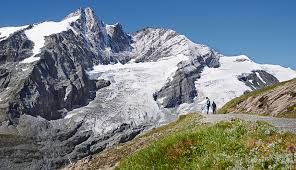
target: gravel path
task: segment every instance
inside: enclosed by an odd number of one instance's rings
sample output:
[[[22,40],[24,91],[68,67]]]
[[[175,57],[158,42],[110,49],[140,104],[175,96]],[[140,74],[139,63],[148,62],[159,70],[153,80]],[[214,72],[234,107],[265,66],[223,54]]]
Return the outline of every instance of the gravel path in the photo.
[[[204,118],[202,120],[203,122],[208,123],[214,123],[220,121],[224,121],[234,119],[236,118],[247,121],[265,121],[269,123],[274,126],[283,131],[289,131],[295,133],[296,133],[296,119],[279,118],[264,116],[253,115],[245,114],[218,114],[212,115],[214,114],[208,114],[210,115],[203,114]]]

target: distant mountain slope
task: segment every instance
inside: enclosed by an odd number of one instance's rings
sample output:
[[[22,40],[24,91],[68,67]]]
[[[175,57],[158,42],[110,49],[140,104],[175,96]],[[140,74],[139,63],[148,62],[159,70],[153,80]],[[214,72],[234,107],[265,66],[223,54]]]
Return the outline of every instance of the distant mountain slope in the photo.
[[[224,106],[220,109],[219,113],[248,113],[255,114],[268,115],[280,117],[285,117],[296,118],[296,79],[292,79],[292,80],[273,85],[256,91],[245,94],[230,101]]]

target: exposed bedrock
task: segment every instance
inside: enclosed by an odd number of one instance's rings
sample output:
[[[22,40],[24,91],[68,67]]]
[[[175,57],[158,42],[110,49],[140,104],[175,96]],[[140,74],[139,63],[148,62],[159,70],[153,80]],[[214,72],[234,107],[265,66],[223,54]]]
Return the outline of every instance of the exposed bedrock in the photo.
[[[198,56],[194,57],[190,60],[182,62],[178,64],[178,68],[176,72],[170,81],[158,92],[154,94],[154,98],[158,100],[165,108],[172,108],[177,106],[183,103],[192,103],[194,98],[197,96],[197,91],[195,87],[195,81],[200,78],[200,74],[205,66],[212,67],[219,67],[219,55],[215,54],[212,51],[204,56]]]
[[[18,126],[8,126],[9,130],[15,133],[3,134],[0,135],[0,162],[1,168],[8,169],[57,169],[62,166],[78,160],[86,156],[100,152],[106,148],[106,147],[125,142],[132,139],[146,128],[143,126],[135,126],[128,124],[122,124],[118,128],[109,131],[103,134],[99,134],[89,127],[94,125],[87,123],[87,118],[77,122],[69,119],[65,121],[61,120],[48,121],[42,118],[38,118],[27,115],[21,115],[20,117]]]
[[[28,114],[34,116],[40,116],[48,120],[52,120],[62,118],[66,112],[75,108],[86,105],[91,100],[95,97],[95,91],[110,84],[102,81],[90,80],[85,71],[88,68],[92,66],[92,63],[100,63],[96,56],[83,46],[73,32],[70,29],[70,31],[47,37],[46,44],[41,53],[35,57],[42,57],[35,65],[19,64],[24,67],[23,71],[27,72],[26,76],[16,79],[20,73],[15,71],[15,67],[4,69],[2,69],[2,76],[1,80],[3,88],[14,84],[18,84],[18,86],[12,86],[13,90],[11,93],[15,96],[6,104],[7,109],[3,108],[1,109],[7,112],[7,117],[11,123],[15,123],[21,114]],[[17,52],[21,53],[20,49],[16,49]],[[15,56],[22,56],[22,54],[18,54]],[[10,79],[10,77],[15,77],[14,79]],[[1,55],[6,55],[2,53]]]
[[[279,80],[274,76],[263,70],[255,70],[251,72],[253,73],[246,73],[239,76],[238,75],[238,80],[244,82],[246,86],[250,87],[252,90],[256,90],[273,84],[278,83],[279,83]]]
[[[8,38],[4,40],[0,41],[0,63],[1,65],[6,63],[9,62],[15,62],[20,61],[32,55],[33,43],[32,41],[28,40],[28,39],[24,33],[23,31],[18,31]]]

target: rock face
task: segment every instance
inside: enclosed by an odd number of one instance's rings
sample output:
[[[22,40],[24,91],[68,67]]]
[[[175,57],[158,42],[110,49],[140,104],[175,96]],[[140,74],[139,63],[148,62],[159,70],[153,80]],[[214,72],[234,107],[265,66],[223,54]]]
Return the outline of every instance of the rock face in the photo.
[[[251,88],[251,90],[255,90],[258,89],[274,84],[279,83],[279,80],[274,76],[270,74],[263,70],[255,70],[251,72],[253,73],[247,73],[243,74],[238,77],[239,80],[245,83],[245,85]]]
[[[109,146],[130,140],[147,128],[151,128],[175,119],[180,114],[179,107],[184,104],[194,111],[201,111],[194,107],[197,101],[204,97],[204,91],[196,85],[203,82],[202,78],[207,79],[206,70],[219,73],[224,70],[233,71],[225,66],[233,65],[222,61],[228,58],[205,45],[193,43],[187,38],[172,30],[160,28],[146,28],[132,34],[127,34],[120,24],[107,25],[96,17],[92,9],[88,8],[82,8],[66,16],[61,22],[46,22],[15,28],[0,28],[0,145],[0,169],[55,169],[87,156],[101,151]],[[261,69],[246,69],[240,73],[240,77],[231,76],[232,80],[241,88],[236,89],[233,85],[225,86],[226,92],[219,89],[219,93],[228,95],[229,89],[233,90],[229,99],[241,94],[247,89],[253,90],[278,82],[278,78],[285,79],[277,75],[287,75],[291,77],[296,77],[296,72],[283,68],[265,67]],[[218,74],[219,81],[225,83],[228,79]],[[15,30],[8,34],[3,34],[3,30]],[[207,81],[203,87],[211,86]],[[249,66],[251,61],[242,64]],[[254,80],[251,85],[249,80]]]
[[[97,153],[105,149],[106,147],[131,140],[133,138],[142,131],[143,131],[144,127],[131,127],[131,125],[123,124],[117,128],[101,136],[94,133],[94,131],[86,129],[84,125],[87,121],[87,117],[79,122],[75,123],[68,121],[58,121],[48,122],[47,120],[30,116],[22,115],[19,122],[17,129],[18,133],[2,134],[0,136],[0,141],[1,145],[0,150],[0,157],[1,169],[57,169],[62,166],[66,165],[77,160],[81,159],[86,156]]]
[[[16,62],[28,57],[33,54],[32,53],[31,50],[32,50],[33,44],[30,40],[27,39],[25,33],[24,35],[23,31],[19,31],[11,35],[8,39],[0,41],[0,54],[1,56],[0,61],[1,65],[10,62]]]
[[[82,9],[82,8],[68,15],[65,19],[72,17],[79,16],[79,19],[71,25],[73,29],[77,33],[79,37],[83,38],[82,45],[88,47],[90,51],[94,53],[99,62],[103,64],[116,63],[118,62],[125,63],[130,59],[125,53],[131,50],[131,46],[132,40],[131,36],[127,34],[122,30],[122,25],[118,24],[110,26],[110,25],[106,26],[102,21],[97,19],[92,9],[88,8]]]
[[[15,67],[18,63],[14,62],[23,58],[26,51],[18,48],[23,48],[27,46],[22,45],[17,47],[16,52],[15,59],[7,59],[3,65],[6,69],[4,75],[6,75],[4,88],[10,87],[12,88],[10,93],[15,96],[8,98],[7,105],[7,118],[11,122],[15,122],[18,117],[22,114],[27,114],[35,116],[38,115],[48,120],[58,119],[63,117],[63,109],[69,110],[87,104],[89,99],[91,99],[95,97],[94,91],[96,90],[95,81],[89,80],[86,74],[85,69],[93,63],[91,60],[93,55],[86,49],[77,42],[74,33],[71,31],[47,37],[47,43],[40,54],[41,58],[36,64],[32,65],[20,64],[26,75],[22,75],[19,68]],[[0,55],[4,58],[11,55],[3,53]],[[33,46],[25,38],[24,43],[28,42],[28,47]],[[89,56],[91,57],[79,58],[75,56]],[[8,38],[6,43],[10,43],[10,38]],[[13,85],[17,83],[17,87]]]
[[[181,54],[188,56],[201,57],[206,60],[206,64],[219,66],[219,57],[214,57],[219,54],[207,46],[193,43],[184,36],[179,34],[172,30],[160,28],[145,28],[133,34],[133,38],[132,39],[134,43],[132,45],[133,49],[132,54],[132,58],[135,59],[135,62],[139,62],[158,61],[159,59],[174,56]]]
[[[247,113],[267,115],[276,116],[282,117],[280,116],[295,118],[296,116],[296,80],[294,79],[290,81],[285,82],[269,87],[265,89],[261,92],[251,93],[238,103],[235,107],[231,107],[227,109],[229,112],[238,113]]]
[[[155,94],[157,99],[162,100],[162,105],[166,108],[172,108],[177,106],[183,103],[192,103],[194,98],[197,96],[197,92],[195,88],[195,81],[200,77],[200,73],[201,73],[204,67],[203,63],[206,63],[203,61],[203,57],[199,56],[191,62],[185,61],[178,64],[178,68],[175,74],[172,78],[172,80],[167,83],[166,84],[159,92]]]

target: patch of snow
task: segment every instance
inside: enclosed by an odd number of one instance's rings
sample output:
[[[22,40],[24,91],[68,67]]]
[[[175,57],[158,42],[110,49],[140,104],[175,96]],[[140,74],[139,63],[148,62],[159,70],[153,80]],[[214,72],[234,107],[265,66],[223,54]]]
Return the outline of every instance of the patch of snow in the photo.
[[[27,25],[23,26],[15,27],[4,27],[0,28],[0,41],[2,41],[6,39],[12,34],[16,32],[26,28],[27,27],[29,26]]]
[[[296,71],[291,69],[292,68],[286,68],[279,65],[272,65],[268,64],[264,64],[262,65],[261,66],[262,70],[264,70],[269,73],[276,77],[280,82],[285,81],[292,79],[296,77]]]
[[[112,25],[106,24],[105,23],[106,27],[107,28],[115,28],[118,23]]]
[[[32,63],[39,60],[41,58],[32,56],[27,58],[20,62],[23,63]]]
[[[22,71],[26,71],[30,68],[22,68]]]
[[[157,100],[162,104],[164,101],[165,97],[162,98],[158,99]]]
[[[66,101],[69,96],[70,92],[71,92],[72,88],[73,87],[69,86],[66,88],[66,92],[64,96],[64,101]]]
[[[266,83],[262,78],[258,72],[255,72],[256,76],[264,83],[266,84]]]
[[[39,53],[40,53],[41,48],[44,46],[45,40],[45,36],[49,36],[53,34],[56,34],[61,32],[66,31],[71,28],[70,24],[75,21],[80,17],[78,16],[74,16],[69,18],[68,18],[59,22],[57,22],[49,21],[34,25],[33,28],[30,29],[25,31],[26,36],[34,43],[33,51],[33,55],[30,57],[25,59],[20,63],[31,63],[36,61],[40,59],[39,57],[34,57]]]
[[[76,112],[67,114],[64,118],[67,119],[69,119],[76,115],[80,113],[84,113],[82,111],[80,112]],[[74,111],[76,110],[75,108]]]

